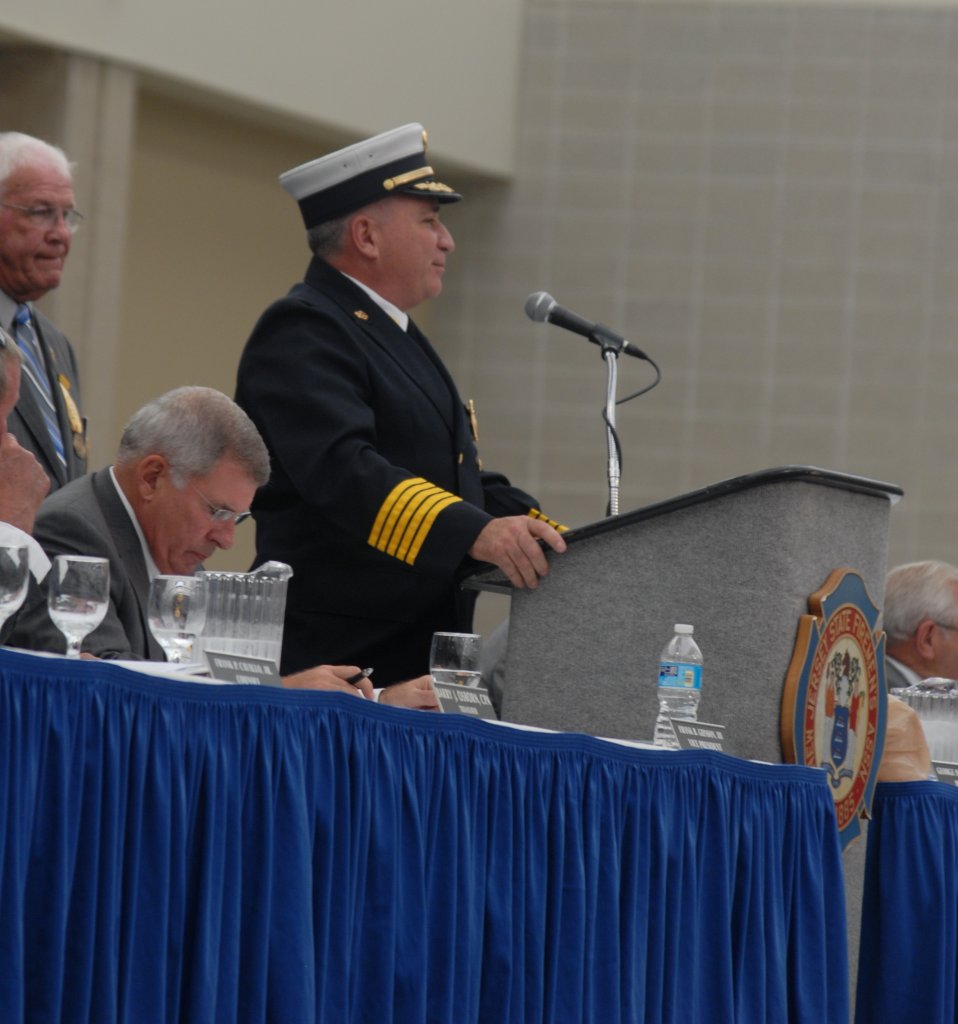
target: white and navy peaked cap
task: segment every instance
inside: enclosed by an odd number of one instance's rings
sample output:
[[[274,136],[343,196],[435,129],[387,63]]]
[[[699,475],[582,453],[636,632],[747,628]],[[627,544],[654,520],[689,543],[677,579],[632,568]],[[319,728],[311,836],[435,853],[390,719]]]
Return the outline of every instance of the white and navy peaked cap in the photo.
[[[404,194],[446,203],[459,201],[462,197],[449,186],[439,181],[426,159],[427,134],[421,124],[412,123],[391,130],[286,171],[279,176],[280,185],[297,201],[307,229],[356,210],[367,204],[392,195]]]

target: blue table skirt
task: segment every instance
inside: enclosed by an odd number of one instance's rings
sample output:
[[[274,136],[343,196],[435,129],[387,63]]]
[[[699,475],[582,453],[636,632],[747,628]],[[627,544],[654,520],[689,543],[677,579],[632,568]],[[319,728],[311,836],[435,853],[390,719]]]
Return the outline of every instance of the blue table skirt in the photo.
[[[840,851],[830,797],[822,773],[801,767],[756,765],[711,752],[661,753],[626,748],[579,735],[524,732],[469,719],[379,707],[349,696],[165,681],[102,662],[74,663],[0,650],[0,1004],[3,1022],[117,1022],[434,1022],[438,1024],[726,1022],[848,1024],[845,918]]]
[[[856,1024],[952,1024],[958,1020],[958,794],[958,788],[937,782],[881,783],[875,789],[866,858],[856,999]]]

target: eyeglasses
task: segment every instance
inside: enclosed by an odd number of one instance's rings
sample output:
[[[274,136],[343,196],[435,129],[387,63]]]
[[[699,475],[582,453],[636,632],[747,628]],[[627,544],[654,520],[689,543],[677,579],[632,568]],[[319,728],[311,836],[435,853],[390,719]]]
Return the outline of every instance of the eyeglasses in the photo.
[[[83,219],[82,213],[74,207],[61,207],[46,205],[34,207],[27,207],[12,203],[0,202],[0,206],[19,211],[25,215],[35,226],[49,229],[57,226],[61,217],[71,233],[76,231]]]
[[[222,523],[233,522],[236,526],[243,522],[251,516],[251,511],[236,512],[230,509],[217,506],[213,503],[194,486],[190,485],[191,489],[206,503],[211,520],[215,523]]]

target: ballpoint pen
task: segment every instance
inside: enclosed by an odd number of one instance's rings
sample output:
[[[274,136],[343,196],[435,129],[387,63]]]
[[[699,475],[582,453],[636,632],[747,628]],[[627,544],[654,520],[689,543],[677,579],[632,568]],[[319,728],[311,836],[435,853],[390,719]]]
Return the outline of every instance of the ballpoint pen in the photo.
[[[359,683],[362,679],[367,678],[372,674],[374,670],[372,667],[368,667],[346,678],[345,682],[355,685]]]

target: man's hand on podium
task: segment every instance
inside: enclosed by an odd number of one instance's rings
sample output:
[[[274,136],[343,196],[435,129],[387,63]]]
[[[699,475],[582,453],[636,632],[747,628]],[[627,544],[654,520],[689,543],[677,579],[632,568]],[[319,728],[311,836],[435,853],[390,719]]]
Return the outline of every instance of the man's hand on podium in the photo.
[[[559,554],[566,550],[566,544],[557,530],[544,521],[522,515],[492,519],[482,530],[468,553],[474,559],[494,564],[507,576],[514,586],[534,588],[538,585],[538,579],[548,573],[547,556],[538,541],[543,541]]]

